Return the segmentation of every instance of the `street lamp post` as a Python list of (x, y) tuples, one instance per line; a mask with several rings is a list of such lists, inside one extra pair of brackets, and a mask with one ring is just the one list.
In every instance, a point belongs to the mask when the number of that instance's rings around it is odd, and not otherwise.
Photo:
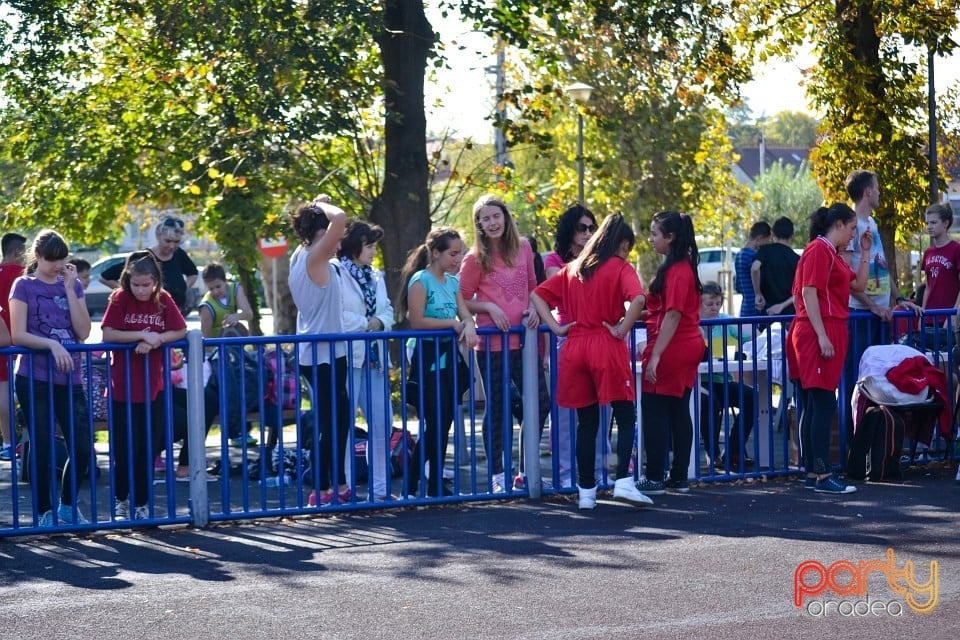
[(928, 44), (927, 56), (928, 76), (928, 137), (929, 157), (928, 161), (929, 171), (929, 196), (931, 204), (937, 204), (940, 200), (938, 180), (937, 128), (937, 109), (934, 72), (934, 62), (935, 48), (933, 44)]
[(577, 110), (578, 118), (577, 158), (578, 166), (578, 203), (584, 204), (584, 163), (583, 140), (583, 107), (589, 100), (593, 90), (591, 86), (581, 82), (577, 82), (565, 88), (565, 93), (571, 97), (578, 106)]

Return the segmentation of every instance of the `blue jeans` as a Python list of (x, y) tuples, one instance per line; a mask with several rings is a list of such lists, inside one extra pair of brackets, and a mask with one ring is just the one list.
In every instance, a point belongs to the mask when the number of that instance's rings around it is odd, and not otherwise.
[(370, 476), (369, 482), (373, 489), (374, 499), (382, 499), (389, 495), (390, 483), (389, 440), (393, 422), (393, 411), (390, 395), (389, 379), (386, 370), (376, 367), (364, 366), (351, 368), (350, 392), (351, 396), (351, 407), (359, 406), (367, 422), (368, 429), (367, 444), (367, 459)]

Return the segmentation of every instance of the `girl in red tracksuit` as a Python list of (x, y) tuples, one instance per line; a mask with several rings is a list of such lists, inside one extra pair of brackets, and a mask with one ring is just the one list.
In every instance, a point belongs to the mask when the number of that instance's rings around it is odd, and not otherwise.
[[(629, 350), (624, 339), (641, 315), (645, 300), (638, 275), (626, 259), (635, 242), (635, 234), (620, 213), (607, 217), (577, 258), (535, 289), (530, 298), (541, 318), (555, 334), (568, 338), (560, 354), (557, 401), (560, 406), (577, 410), (576, 458), (578, 471), (579, 509), (593, 509), (596, 505), (595, 451), (600, 415), (600, 404), (611, 404), (618, 426), (618, 459), (614, 498), (640, 506), (648, 506), (653, 502), (638, 490), (628, 470), (635, 438), (636, 422), (634, 376), (631, 368)], [(550, 311), (561, 306), (572, 322), (561, 326)]]
[[(693, 436), (693, 426), (689, 408), (690, 394), (697, 382), (697, 370), (706, 348), (699, 325), (702, 287), (696, 268), (699, 258), (692, 221), (687, 214), (663, 210), (655, 215), (651, 224), (650, 240), (656, 252), (665, 257), (649, 287), (647, 327), (647, 345), (642, 356), (641, 408), (644, 443), (647, 458), (646, 475), (637, 485), (644, 493), (656, 495), (665, 493), (666, 489), (682, 492), (690, 491), (687, 480)], [(669, 480), (664, 481), (668, 452), (672, 445), (673, 455)]]
[(799, 424), (803, 464), (807, 473), (806, 487), (822, 493), (844, 494), (854, 492), (856, 488), (845, 484), (833, 474), (830, 459), (830, 427), (836, 408), (836, 392), (845, 362), (849, 339), (847, 322), (849, 314), (848, 303), (850, 291), (864, 291), (869, 271), (869, 250), (872, 245), (872, 237), (869, 230), (860, 237), (862, 259), (854, 272), (839, 253), (839, 249), (848, 246), (856, 230), (857, 220), (854, 211), (847, 204), (837, 203), (828, 208), (820, 207), (811, 218), (810, 240), (798, 264), (792, 292), (794, 296), (797, 314), (791, 328), (786, 347), (786, 355), (791, 378), (797, 382), (800, 392), (801, 410)]

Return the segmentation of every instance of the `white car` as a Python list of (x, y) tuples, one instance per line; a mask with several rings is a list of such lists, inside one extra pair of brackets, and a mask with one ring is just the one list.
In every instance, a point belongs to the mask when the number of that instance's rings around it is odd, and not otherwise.
[(739, 253), (739, 249), (716, 247), (699, 249), (700, 262), (698, 272), (701, 282), (704, 283), (712, 281), (724, 285), (720, 278), (720, 270), (726, 270), (731, 273), (729, 285), (732, 285), (735, 257)]

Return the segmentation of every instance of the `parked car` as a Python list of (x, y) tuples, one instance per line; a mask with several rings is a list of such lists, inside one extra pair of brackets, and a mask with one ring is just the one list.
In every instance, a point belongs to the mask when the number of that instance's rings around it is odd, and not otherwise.
[[(107, 256), (96, 261), (91, 268), (91, 282), (85, 292), (87, 308), (91, 316), (100, 316), (105, 312), (109, 297), (113, 290), (100, 282), (100, 277), (105, 271), (118, 264), (122, 264), (127, 259), (128, 253), (120, 253)], [(196, 285), (203, 285), (199, 276), (195, 285), (187, 290), (185, 307), (183, 311), (185, 316), (191, 313), (197, 309), (203, 294), (202, 290)]]
[(104, 271), (118, 264), (122, 264), (126, 259), (128, 253), (120, 253), (107, 256), (96, 261), (91, 268), (91, 282), (85, 292), (85, 298), (88, 310), (91, 316), (98, 316), (103, 314), (106, 308), (109, 297), (113, 290), (100, 282), (100, 277)]
[(727, 270), (733, 273), (735, 256), (739, 253), (739, 249), (735, 249), (718, 247), (707, 248), (699, 249), (699, 254), (700, 260), (698, 272), (701, 282), (705, 283), (711, 281), (718, 282), (723, 286), (725, 283), (720, 282), (719, 272), (722, 270)]

